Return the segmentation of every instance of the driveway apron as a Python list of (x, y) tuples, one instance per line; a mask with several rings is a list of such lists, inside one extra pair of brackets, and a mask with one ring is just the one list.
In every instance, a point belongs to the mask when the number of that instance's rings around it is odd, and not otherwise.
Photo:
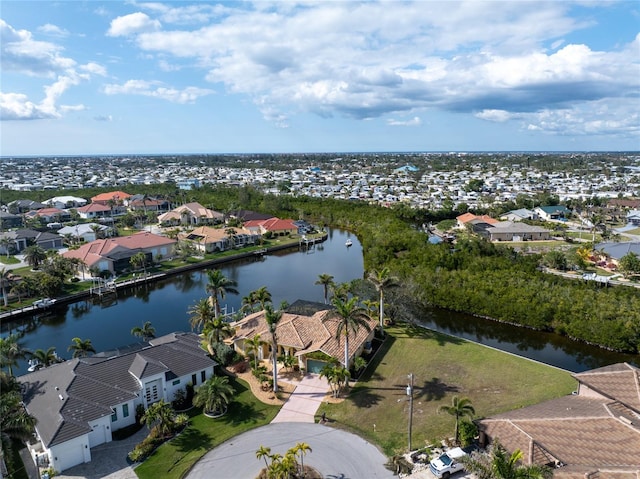
[(329, 390), (329, 386), (326, 378), (322, 378), (317, 374), (306, 374), (272, 421), (272, 423), (291, 422), (302, 422), (315, 423), (315, 415), (326, 394)]

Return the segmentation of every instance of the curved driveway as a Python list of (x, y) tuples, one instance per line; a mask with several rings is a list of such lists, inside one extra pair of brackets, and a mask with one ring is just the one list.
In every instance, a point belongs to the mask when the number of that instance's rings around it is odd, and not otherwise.
[(313, 450), (307, 453), (303, 462), (315, 468), (327, 478), (334, 479), (384, 478), (388, 479), (396, 477), (383, 466), (388, 460), (377, 448), (360, 437), (344, 431), (318, 424), (288, 422), (271, 424), (249, 431), (233, 438), (210, 451), (196, 464), (186, 477), (188, 479), (254, 479), (265, 465), (264, 460), (256, 459), (256, 451), (262, 446), (271, 448), (271, 453), (283, 454), (298, 442), (306, 442)]

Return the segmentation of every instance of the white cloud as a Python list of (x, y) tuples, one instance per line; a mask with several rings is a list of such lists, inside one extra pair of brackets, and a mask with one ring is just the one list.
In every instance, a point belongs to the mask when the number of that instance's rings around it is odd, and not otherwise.
[(475, 116), (481, 119), (490, 121), (499, 122), (505, 122), (514, 117), (510, 112), (503, 110), (496, 110), (486, 109), (476, 113)]
[(69, 36), (69, 32), (65, 29), (64, 29), (52, 24), (45, 24), (45, 25), (38, 27), (38, 31), (46, 35), (63, 38)]
[(21, 120), (55, 118), (59, 116), (37, 104), (29, 100), (27, 96), (23, 94), (13, 93), (4, 93), (0, 92), (0, 118), (3, 120)]
[(140, 80), (129, 80), (122, 84), (107, 84), (104, 88), (104, 93), (108, 95), (126, 94), (148, 96), (182, 104), (195, 102), (198, 98), (215, 93), (213, 90), (194, 87), (188, 87), (181, 90), (162, 86), (160, 82)]
[(107, 35), (112, 37), (127, 36), (157, 30), (161, 28), (161, 23), (157, 20), (152, 20), (147, 14), (140, 12), (118, 17), (112, 20)]
[(421, 125), (421, 120), (420, 118), (416, 116), (408, 120), (399, 120), (391, 119), (387, 120), (387, 124), (391, 126), (417, 126)]

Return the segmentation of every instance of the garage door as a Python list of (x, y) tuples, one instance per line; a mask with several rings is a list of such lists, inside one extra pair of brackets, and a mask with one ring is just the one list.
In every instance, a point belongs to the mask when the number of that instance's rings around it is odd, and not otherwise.
[(307, 371), (310, 373), (314, 373), (319, 374), (321, 371), (328, 363), (324, 361), (308, 359), (307, 362)]

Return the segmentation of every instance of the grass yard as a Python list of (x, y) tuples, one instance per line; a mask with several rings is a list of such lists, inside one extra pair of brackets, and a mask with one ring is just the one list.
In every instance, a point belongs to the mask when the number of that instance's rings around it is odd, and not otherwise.
[(338, 404), (323, 404), (317, 414), (326, 413), (333, 426), (346, 428), (370, 441), (379, 445), (387, 456), (407, 451), (409, 406), (406, 391), (409, 372), (414, 374), (414, 407), (412, 435), (412, 448), (416, 449), (444, 438), (453, 436), (455, 422), (452, 416), (437, 411), (441, 405), (450, 405), (453, 396), (469, 397), (479, 418), (533, 404), (568, 394), (575, 390), (577, 382), (566, 372), (513, 356), (476, 344), (414, 326), (400, 325), (387, 329), (388, 338), (371, 363), (362, 380), (353, 388), (345, 401)]
[(181, 434), (157, 449), (152, 455), (134, 470), (140, 479), (177, 479), (183, 477), (200, 458), (210, 450), (228, 439), (251, 429), (267, 424), (274, 418), (280, 407), (264, 404), (255, 398), (247, 384), (232, 378), (230, 382), (235, 388), (237, 392), (227, 414), (221, 418), (213, 419), (205, 417), (199, 409), (195, 408), (190, 411), (191, 417), (190, 425)]

